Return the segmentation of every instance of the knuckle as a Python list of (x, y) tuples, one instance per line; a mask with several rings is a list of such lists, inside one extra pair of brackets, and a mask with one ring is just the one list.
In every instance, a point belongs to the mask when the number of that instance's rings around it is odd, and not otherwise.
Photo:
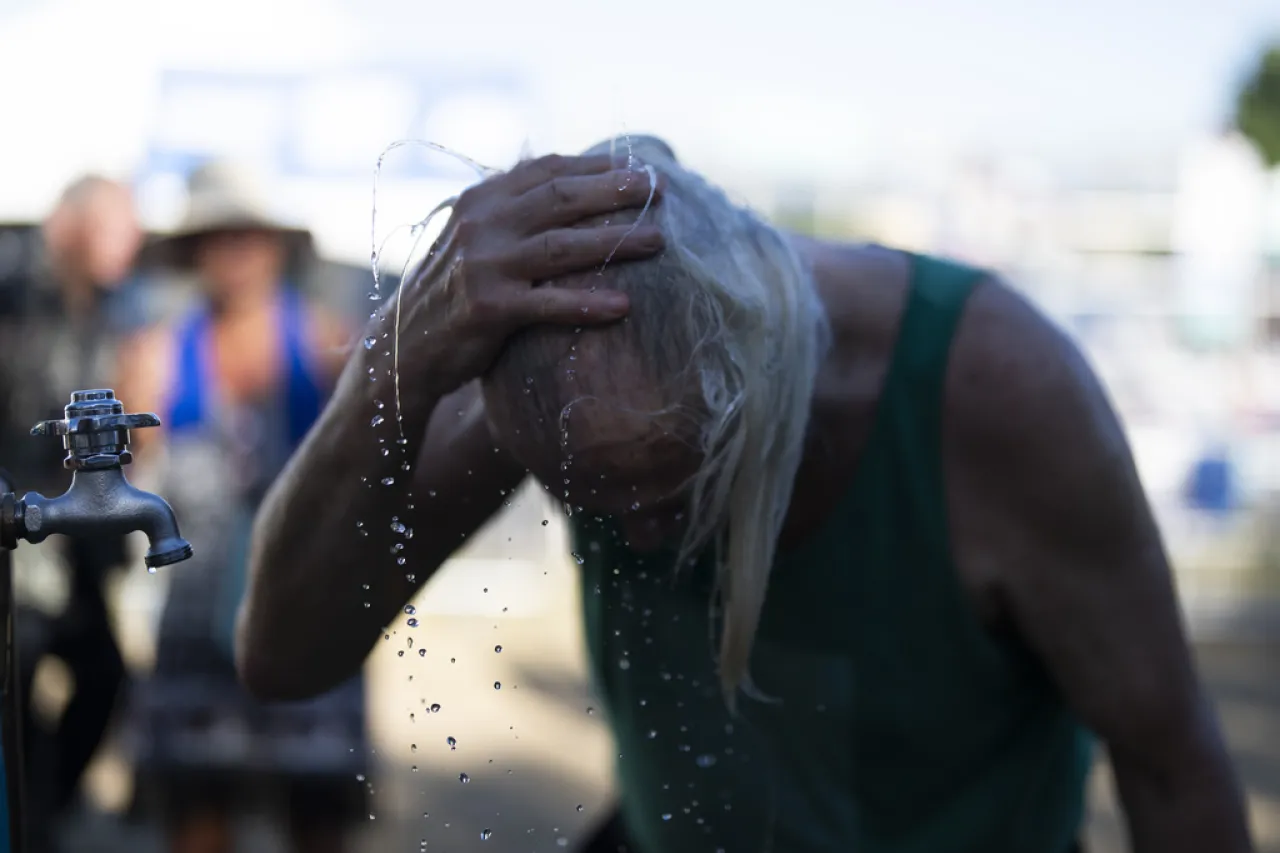
[(548, 185), (551, 198), (556, 205), (565, 206), (571, 205), (575, 202), (577, 195), (569, 181), (562, 177), (554, 177)]
[(468, 211), (464, 211), (459, 213), (457, 220), (454, 227), (455, 234), (458, 241), (465, 244), (474, 241), (480, 230), (480, 222)]
[(543, 238), (543, 254), (546, 259), (550, 261), (560, 261), (565, 259), (570, 253), (570, 247), (564, 235), (552, 233), (546, 233)]
[(478, 184), (467, 188), (459, 194), (453, 205), (454, 216), (464, 216), (474, 209), (481, 195), (481, 188), (484, 184)]
[(568, 158), (559, 154), (550, 154), (542, 157), (536, 161), (541, 170), (545, 173), (551, 176), (556, 176), (564, 174), (567, 170), (568, 164)]

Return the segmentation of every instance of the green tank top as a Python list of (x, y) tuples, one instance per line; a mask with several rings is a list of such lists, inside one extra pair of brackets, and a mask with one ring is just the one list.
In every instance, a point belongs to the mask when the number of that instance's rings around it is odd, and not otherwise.
[(981, 274), (976, 270), (925, 257), (914, 257), (910, 295), (868, 445), (851, 484), (817, 533), (776, 560), (750, 668), (756, 686), (772, 703), (741, 697), (736, 718), (726, 710), (713, 663), (718, 643), (710, 613), (711, 563), (705, 558), (673, 576), (673, 553), (641, 555), (630, 552), (610, 519), (572, 518), (575, 555), (582, 565), (585, 627), (592, 666), (616, 736), (623, 819), (640, 853), (1068, 853), (1082, 826), (1084, 790), (1092, 753), (1090, 738), (1027, 649), (1011, 638), (996, 638), (981, 626), (960, 584), (949, 545), (941, 452), (943, 386), (949, 347), (966, 298)]

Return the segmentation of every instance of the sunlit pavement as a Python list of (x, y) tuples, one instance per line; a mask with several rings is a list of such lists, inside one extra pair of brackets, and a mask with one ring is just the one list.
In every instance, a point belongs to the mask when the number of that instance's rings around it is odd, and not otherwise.
[[(493, 526), (442, 572), (377, 647), (369, 660), (371, 724), (379, 769), (371, 775), (371, 815), (356, 832), (356, 848), (363, 853), (484, 850), (496, 853), (538, 853), (574, 849), (607, 813), (611, 800), (610, 741), (587, 681), (577, 610), (576, 566), (561, 553), (557, 516), (526, 498), (506, 521)], [(1248, 785), (1254, 826), (1261, 853), (1280, 853), (1280, 657), (1274, 644), (1230, 645), (1214, 642), (1198, 649), (1202, 670), (1219, 707), (1234, 755)], [(1090, 853), (1127, 851), (1105, 768), (1100, 768), (1091, 787)], [(74, 833), (69, 848), (79, 851), (160, 851), (155, 835), (140, 829), (121, 834), (95, 821)], [(100, 801), (119, 799), (124, 776), (120, 759), (108, 754), (95, 770), (94, 783)], [(270, 832), (249, 828), (245, 850), (265, 852), (285, 849)]]

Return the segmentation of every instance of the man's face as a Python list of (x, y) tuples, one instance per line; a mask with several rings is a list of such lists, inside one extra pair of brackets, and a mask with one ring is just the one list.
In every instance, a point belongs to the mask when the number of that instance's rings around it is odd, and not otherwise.
[[(658, 409), (651, 403), (655, 395), (634, 393), (631, 402), (585, 398), (566, 407), (559, 424), (535, 426), (517, 422), (519, 408), (504, 401), (486, 400), (490, 425), (496, 437), (545, 486), (553, 497), (590, 516), (610, 516), (620, 523), (628, 543), (634, 550), (647, 551), (676, 543), (684, 529), (689, 480), (697, 472), (700, 456), (694, 447), (677, 435), (677, 418), (668, 414), (643, 414)], [(555, 442), (538, 438), (549, 434), (559, 438)]]
[(85, 272), (90, 281), (101, 287), (113, 287), (122, 281), (130, 271), (142, 242), (142, 233), (129, 195), (123, 190), (104, 190), (86, 201), (83, 213), (82, 256)]
[(107, 185), (94, 188), (82, 199), (66, 202), (58, 208), (46, 223), (45, 234), (54, 267), (73, 283), (106, 289), (114, 288), (126, 277), (132, 267), (143, 238), (130, 194), (122, 187)]

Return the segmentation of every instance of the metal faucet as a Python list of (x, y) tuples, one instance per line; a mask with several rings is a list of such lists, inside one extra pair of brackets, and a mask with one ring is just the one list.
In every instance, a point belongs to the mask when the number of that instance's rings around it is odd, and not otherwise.
[(190, 559), (192, 546), (181, 537), (173, 511), (167, 502), (157, 495), (137, 489), (124, 477), (123, 466), (133, 460), (128, 448), (130, 430), (158, 426), (161, 420), (152, 413), (127, 414), (112, 390), (73, 391), (63, 419), (40, 422), (30, 431), (33, 436), (61, 436), (68, 454), (63, 465), (74, 472), (71, 487), (62, 495), (52, 499), (31, 491), (19, 499), (11, 491), (0, 495), (0, 548), (13, 550), (21, 539), (36, 544), (52, 534), (87, 536), (121, 534), (139, 530), (147, 534), (150, 546), (144, 558), (149, 570)]
[(155, 414), (127, 414), (112, 390), (74, 391), (61, 420), (44, 421), (31, 429), (32, 436), (60, 436), (68, 453), (63, 466), (73, 471), (71, 487), (61, 496), (52, 499), (31, 491), (18, 499), (4, 475), (0, 471), (0, 616), (2, 624), (3, 664), (0, 668), (0, 737), (4, 759), (0, 771), (0, 795), (7, 805), (1, 823), (9, 845), (0, 838), (0, 850), (22, 853), (25, 849), (23, 754), (21, 724), (23, 710), (13, 625), (15, 615), (9, 554), (22, 539), (35, 544), (56, 533), (80, 536), (121, 534), (139, 530), (148, 535), (149, 545), (144, 564), (151, 570), (188, 559), (194, 551), (180, 535), (172, 508), (159, 496), (137, 489), (124, 477), (123, 466), (133, 460), (128, 448), (130, 430), (158, 426), (161, 422)]

